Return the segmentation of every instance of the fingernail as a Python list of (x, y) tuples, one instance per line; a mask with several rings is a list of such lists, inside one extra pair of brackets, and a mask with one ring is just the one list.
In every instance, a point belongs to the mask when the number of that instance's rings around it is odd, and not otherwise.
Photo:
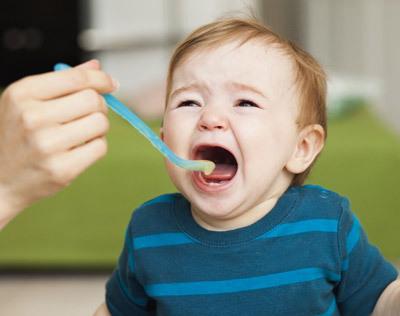
[(114, 91), (117, 91), (119, 89), (120, 85), (119, 81), (117, 79), (113, 78), (112, 79), (111, 77), (114, 88)]
[(100, 63), (99, 60), (95, 59), (92, 59), (87, 62), (87, 63), (92, 65), (96, 67), (100, 67)]

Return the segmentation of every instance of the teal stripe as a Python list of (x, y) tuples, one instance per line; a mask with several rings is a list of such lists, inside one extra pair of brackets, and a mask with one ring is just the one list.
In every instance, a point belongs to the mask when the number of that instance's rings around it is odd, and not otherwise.
[(353, 218), (353, 225), (346, 239), (346, 249), (347, 253), (345, 258), (342, 263), (342, 271), (347, 271), (349, 267), (349, 256), (352, 251), (358, 242), (360, 238), (360, 224), (356, 217), (354, 215)]
[(360, 237), (360, 224), (356, 217), (353, 216), (353, 225), (351, 230), (346, 240), (346, 247), (347, 255), (349, 255), (350, 254), (357, 243)]
[(136, 250), (145, 248), (158, 247), (169, 246), (173, 246), (191, 243), (195, 242), (184, 233), (164, 233), (160, 234), (150, 235), (139, 237), (134, 238), (134, 249)]
[[(337, 220), (319, 219), (314, 219), (279, 225), (274, 229), (264, 234), (257, 238), (258, 239), (274, 238), (277, 237), (286, 236), (303, 233), (322, 232), (334, 233), (337, 232)], [(134, 249), (136, 250), (146, 248), (183, 245), (184, 244), (194, 243), (195, 241), (183, 233), (162, 233), (160, 234), (148, 235), (134, 238)]]
[(349, 267), (349, 260), (347, 257), (344, 261), (343, 259), (341, 270), (342, 268), (342, 271), (347, 271)]
[(149, 296), (155, 297), (166, 296), (206, 295), (215, 294), (232, 293), (269, 288), (286, 285), (326, 278), (333, 281), (338, 281), (340, 278), (338, 274), (319, 268), (306, 268), (280, 273), (270, 274), (262, 276), (246, 278), (217, 281), (184, 282), (178, 283), (166, 283), (154, 284), (146, 286), (145, 290)]
[(318, 315), (319, 316), (329, 316), (333, 315), (336, 310), (336, 300), (334, 299), (333, 298), (332, 302), (327, 310), (323, 313)]
[(173, 202), (175, 198), (174, 194), (163, 194), (165, 195), (158, 196), (158, 197), (148, 201), (141, 205), (144, 206), (148, 206), (153, 204), (162, 203), (169, 203)]
[(349, 234), (346, 239), (346, 249), (347, 253), (346, 255), (346, 259), (343, 260), (342, 265), (342, 271), (347, 271), (349, 268), (349, 256), (350, 254), (353, 250), (360, 238), (360, 223), (354, 215), (353, 217), (353, 226), (352, 226)]
[(128, 264), (129, 272), (134, 273), (135, 273), (135, 265), (133, 255), (133, 253), (128, 253)]
[(314, 219), (312, 220), (307, 220), (284, 224), (279, 225), (274, 229), (262, 235), (258, 239), (270, 238), (277, 237), (286, 236), (303, 233), (320, 232), (328, 232), (337, 233), (338, 220), (322, 219)]

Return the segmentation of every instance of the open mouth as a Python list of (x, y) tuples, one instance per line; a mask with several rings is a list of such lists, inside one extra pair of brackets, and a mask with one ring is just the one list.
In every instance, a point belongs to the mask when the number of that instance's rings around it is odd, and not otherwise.
[(234, 155), (228, 150), (222, 147), (206, 145), (203, 145), (198, 147), (195, 151), (194, 155), (194, 159), (209, 160), (214, 162), (216, 166), (214, 170), (210, 175), (206, 175), (202, 172), (198, 172), (197, 174), (201, 181), (207, 184), (223, 184), (228, 182), (232, 180), (236, 174), (238, 167), (237, 161)]

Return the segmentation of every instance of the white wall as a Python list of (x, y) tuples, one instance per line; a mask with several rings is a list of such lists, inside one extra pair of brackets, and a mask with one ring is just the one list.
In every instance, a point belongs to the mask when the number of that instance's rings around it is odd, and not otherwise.
[[(306, 11), (305, 25), (305, 41), (307, 49), (328, 69), (329, 73), (341, 76), (347, 76), (376, 83), (375, 91), (377, 95), (374, 101), (377, 110), (387, 122), (391, 123), (394, 129), (400, 131), (400, 108), (397, 103), (400, 98), (398, 79), (400, 75), (400, 38), (398, 34), (400, 27), (399, 15), (400, 11), (400, 1), (390, 0), (302, 0)], [(371, 93), (370, 85), (366, 84), (364, 90), (366, 95)]]
[(400, 11), (400, 1), (396, 1), (385, 1), (385, 8), (383, 14), (382, 33), (383, 43), (382, 48), (383, 52), (382, 60), (383, 68), (384, 94), (382, 112), (389, 122), (391, 122), (395, 129), (400, 133), (400, 35), (399, 37), (400, 23), (399, 17)]
[[(396, 104), (400, 98), (397, 81), (400, 75), (398, 56), (400, 56), (400, 41), (397, 33), (400, 28), (400, 21), (398, 17), (400, 10), (400, 1), (390, 0), (296, 0), (295, 6), (291, 1), (269, 0), (135, 0), (90, 0), (90, 27), (97, 31), (91, 37), (100, 49), (96, 54), (103, 64), (104, 68), (122, 83), (118, 95), (129, 102), (137, 112), (152, 115), (160, 111), (164, 89), (163, 84), (174, 39), (179, 39), (200, 25), (227, 14), (253, 11), (258, 14), (261, 8), (265, 11), (260, 14), (270, 18), (277, 28), (289, 25), (289, 31), (301, 26), (302, 41), (307, 49), (320, 61), (331, 74), (365, 80), (368, 84), (359, 86), (368, 94), (378, 95), (376, 104), (379, 111), (396, 128), (400, 129), (400, 107)], [(148, 42), (141, 48), (136, 48), (137, 43)], [(379, 83), (375, 88), (371, 88), (375, 82)], [(297, 20), (297, 13), (302, 15)]]
[[(121, 85), (118, 95), (129, 102), (136, 111), (144, 115), (158, 113), (162, 105), (160, 99), (163, 95), (163, 82), (165, 77), (173, 43), (167, 43), (168, 36), (175, 35), (179, 39), (197, 27), (225, 14), (241, 11), (249, 12), (248, 7), (254, 8), (257, 12), (257, 0), (148, 0), (144, 1), (136, 0), (90, 0), (90, 28), (95, 31), (89, 34), (89, 47), (100, 49), (95, 53), (95, 57), (100, 59), (105, 70), (111, 74), (120, 81)], [(152, 44), (145, 48), (135, 48), (135, 44), (150, 40)], [(145, 95), (147, 100), (142, 100)], [(151, 92), (153, 86), (155, 91)]]
[(117, 94), (124, 99), (129, 99), (144, 86), (163, 78), (168, 58), (168, 51), (163, 46), (140, 49), (130, 48), (128, 43), (148, 38), (161, 38), (167, 35), (169, 31), (166, 10), (167, 0), (151, 0), (143, 1), (121, 0), (91, 0), (90, 11), (90, 27), (96, 31), (92, 40), (98, 50), (95, 55), (101, 62), (105, 70), (121, 82), (121, 87)]

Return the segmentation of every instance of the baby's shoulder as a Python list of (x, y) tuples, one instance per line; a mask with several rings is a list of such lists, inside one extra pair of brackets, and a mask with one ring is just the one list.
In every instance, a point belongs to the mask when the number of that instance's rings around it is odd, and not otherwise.
[(306, 213), (308, 213), (313, 216), (317, 214), (320, 216), (325, 216), (331, 218), (340, 218), (344, 210), (348, 209), (348, 205), (349, 203), (347, 198), (331, 190), (321, 186), (308, 184), (303, 186), (299, 188), (302, 198), (300, 204), (301, 209)]
[(150, 233), (155, 233), (163, 231), (173, 222), (176, 222), (173, 219), (173, 210), (175, 206), (177, 200), (182, 198), (181, 194), (177, 193), (171, 193), (169, 194), (164, 194), (151, 199), (145, 202), (134, 210), (132, 214), (131, 220), (129, 225), (131, 229), (135, 235), (140, 235)]

